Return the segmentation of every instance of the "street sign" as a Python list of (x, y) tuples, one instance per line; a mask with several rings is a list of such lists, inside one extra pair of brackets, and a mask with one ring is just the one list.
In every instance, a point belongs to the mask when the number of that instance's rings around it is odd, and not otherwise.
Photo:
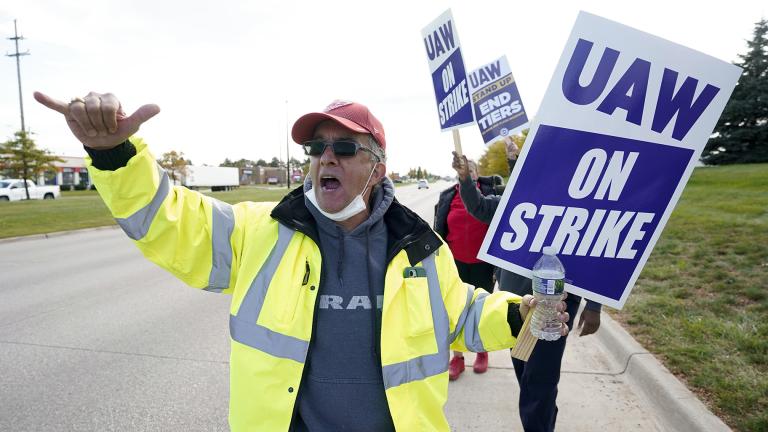
[(567, 291), (616, 308), (622, 307), (662, 231), (741, 73), (738, 67), (682, 46), (588, 13), (580, 12), (513, 173), (480, 251), (479, 258), (528, 277), (544, 246), (553, 245), (566, 269)]

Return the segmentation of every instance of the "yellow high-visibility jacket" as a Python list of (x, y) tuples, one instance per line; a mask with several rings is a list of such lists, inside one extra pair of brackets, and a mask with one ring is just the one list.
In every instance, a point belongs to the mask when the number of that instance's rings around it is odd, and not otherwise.
[[(279, 204), (244, 202), (233, 206), (181, 187), (173, 187), (142, 140), (131, 138), (137, 152), (124, 167), (113, 171), (101, 170), (89, 165), (89, 172), (102, 197), (119, 224), (145, 256), (191, 286), (214, 292), (231, 294), (230, 327), (231, 338), (229, 423), (233, 431), (287, 431), (291, 423), (307, 354), (312, 341), (313, 321), (322, 270), (321, 252), (314, 220), (305, 206), (301, 187), (288, 194)], [(450, 251), (424, 221), (395, 201), (383, 217), (388, 229), (387, 260), (380, 341), (381, 364), (388, 405), (397, 431), (449, 431), (443, 408), (447, 399), (449, 350), (491, 351), (512, 347), (516, 342), (506, 318), (510, 302), (519, 304), (521, 298), (505, 291), (488, 295), (484, 290), (467, 287), (459, 277)], [(424, 271), (413, 272), (411, 267), (423, 267)]]

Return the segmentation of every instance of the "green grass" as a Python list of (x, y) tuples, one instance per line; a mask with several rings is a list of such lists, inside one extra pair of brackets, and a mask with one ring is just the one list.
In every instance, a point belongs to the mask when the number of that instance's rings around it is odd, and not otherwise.
[(244, 186), (232, 191), (220, 192), (205, 192), (205, 194), (225, 202), (232, 204), (245, 201), (252, 201), (257, 202), (272, 201), (276, 202), (281, 200), (288, 192), (299, 185), (293, 185), (290, 189), (284, 187), (262, 187)]
[(696, 169), (623, 310), (614, 314), (640, 342), (657, 356), (736, 431), (768, 430), (768, 284), (768, 163)]
[[(38, 200), (0, 203), (0, 238), (5, 238), (111, 225), (115, 223), (108, 210), (98, 195), (96, 191), (68, 191), (62, 193), (61, 199), (53, 200)], [(233, 191), (221, 192), (204, 192), (208, 195), (229, 203), (234, 203), (244, 201), (279, 201), (289, 190), (284, 188), (241, 187)]]

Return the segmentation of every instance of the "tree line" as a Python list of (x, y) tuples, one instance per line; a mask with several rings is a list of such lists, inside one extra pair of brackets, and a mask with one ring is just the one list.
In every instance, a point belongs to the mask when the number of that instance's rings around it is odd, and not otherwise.
[[(192, 161), (184, 157), (184, 153), (173, 150), (163, 153), (157, 161), (160, 166), (166, 170), (173, 181), (180, 180), (187, 174), (187, 166), (193, 165)], [(224, 167), (235, 167), (240, 169), (244, 169), (258, 167), (286, 168), (285, 162), (274, 156), (271, 161), (267, 162), (263, 159), (259, 159), (255, 161), (243, 158), (237, 160), (233, 160), (226, 158), (217, 166)], [(303, 162), (291, 156), (289, 163), (292, 169), (301, 169), (305, 175), (309, 169), (309, 158), (306, 158)]]

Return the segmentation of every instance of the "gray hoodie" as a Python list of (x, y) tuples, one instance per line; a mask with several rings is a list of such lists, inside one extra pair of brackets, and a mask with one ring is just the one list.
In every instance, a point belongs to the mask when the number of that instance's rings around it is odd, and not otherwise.
[[(386, 178), (381, 186), (374, 189), (370, 203), (371, 213), (369, 218), (350, 232), (346, 232), (337, 224), (324, 216), (305, 198), (305, 204), (317, 223), (323, 260), (323, 276), (319, 288), (318, 308), (315, 312), (315, 328), (297, 404), (298, 415), (294, 423), (296, 431), (395, 431), (387, 403), (383, 382), (379, 350), (379, 340), (386, 262), (387, 229), (382, 218), (394, 199), (394, 186)], [(309, 178), (304, 185), (305, 192), (312, 186)]]

